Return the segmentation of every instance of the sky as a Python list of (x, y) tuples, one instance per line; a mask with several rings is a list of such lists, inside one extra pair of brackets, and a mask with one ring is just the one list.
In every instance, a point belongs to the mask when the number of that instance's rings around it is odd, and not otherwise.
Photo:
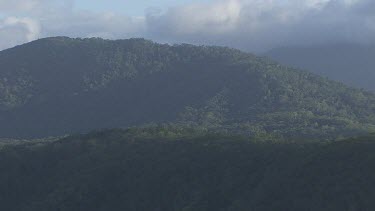
[(206, 2), (210, 2), (210, 0), (151, 0), (109, 0), (111, 1), (105, 0), (77, 0), (75, 3), (75, 7), (84, 10), (89, 10), (99, 12), (104, 12), (108, 11), (113, 12), (119, 14), (125, 14), (133, 16), (143, 16), (145, 12), (148, 8), (152, 8), (167, 9), (171, 7), (186, 5), (190, 3)]
[(371, 44), (375, 43), (375, 0), (198, 0), (74, 0), (0, 0), (0, 50), (8, 48), (41, 38), (55, 36), (84, 37), (101, 37), (107, 39), (124, 39), (134, 37), (142, 37), (164, 43), (189, 43), (203, 45), (219, 45), (237, 48), (251, 52), (262, 52), (276, 47), (297, 46), (346, 42)]

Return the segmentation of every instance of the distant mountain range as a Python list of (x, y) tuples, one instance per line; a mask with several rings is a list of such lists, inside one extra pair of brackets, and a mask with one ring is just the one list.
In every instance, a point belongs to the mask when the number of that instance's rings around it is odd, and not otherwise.
[(307, 47), (287, 47), (274, 49), (266, 53), (265, 55), (285, 65), (287, 65), (308, 70), (315, 73), (334, 79), (359, 88), (363, 88), (368, 90), (375, 91), (375, 45), (343, 44), (336, 44), (334, 45), (326, 45)]
[(375, 124), (375, 95), (307, 72), (284, 66), (270, 60), (229, 48), (205, 46), (159, 44), (143, 39), (118, 40), (114, 41), (99, 39), (72, 39), (64, 37), (53, 37), (39, 40), (0, 52), (0, 137), (7, 138), (11, 137), (24, 138), (52, 136), (84, 132), (95, 129), (136, 126), (151, 123), (171, 123), (195, 126), (213, 130), (219, 129), (254, 136), (305, 137), (327, 139), (364, 133), (374, 130)]

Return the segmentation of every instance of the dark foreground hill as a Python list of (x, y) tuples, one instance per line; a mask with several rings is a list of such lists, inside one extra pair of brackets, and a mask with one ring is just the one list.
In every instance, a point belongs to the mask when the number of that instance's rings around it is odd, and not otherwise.
[(164, 45), (141, 39), (111, 41), (99, 39), (74, 39), (58, 37), (40, 40), (0, 52), (0, 137), (42, 137), (78, 133), (99, 128), (111, 128), (141, 125), (151, 122), (174, 122), (211, 128), (218, 128), (253, 135), (270, 134), (274, 136), (327, 138), (364, 133), (375, 128), (375, 95), (348, 87), (312, 74), (285, 67), (273, 62), (253, 55), (229, 48), (185, 45)]
[(283, 64), (305, 69), (324, 76), (361, 88), (373, 91), (375, 91), (375, 45), (343, 44), (336, 44), (334, 45), (325, 45), (309, 47), (287, 47), (274, 49), (265, 54), (268, 56)]
[(0, 149), (0, 210), (15, 211), (42, 211), (47, 210), (74, 211), (120, 210), (135, 211), (143, 210), (158, 211), (222, 211), (275, 210), (286, 211), (315, 210), (326, 211), (359, 210), (375, 210), (375, 182), (375, 140), (374, 136), (329, 143), (306, 143), (292, 144), (259, 140), (252, 140), (235, 136), (206, 134), (200, 130), (190, 129), (150, 128), (146, 129), (114, 130), (64, 138), (57, 141), (39, 141), (7, 144)]

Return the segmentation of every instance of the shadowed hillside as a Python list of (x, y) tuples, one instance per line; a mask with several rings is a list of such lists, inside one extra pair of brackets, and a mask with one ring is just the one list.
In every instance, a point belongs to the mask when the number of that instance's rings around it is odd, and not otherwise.
[(58, 210), (62, 211), (89, 210), (129, 210), (197, 211), (284, 210), (292, 211), (307, 210), (336, 211), (347, 210), (373, 210), (375, 206), (375, 174), (373, 166), (375, 165), (375, 138), (372, 136), (336, 142), (314, 143), (303, 141), (296, 143), (276, 142), (264, 140), (254, 140), (237, 136), (205, 133), (203, 129), (167, 127), (157, 127), (95, 132), (87, 135), (67, 137), (60, 140), (36, 141), (4, 146), (0, 151), (0, 209), (11, 211)]
[(253, 55), (229, 48), (187, 45), (164, 45), (141, 39), (135, 39), (111, 41), (100, 39), (73, 39), (61, 37), (43, 39), (0, 52), (0, 137), (23, 138), (52, 136), (83, 132), (100, 128), (127, 127), (153, 122), (171, 122), (214, 129), (227, 130), (253, 136), (268, 134), (278, 137), (309, 137), (329, 139), (334, 137), (365, 133), (373, 129), (375, 124), (375, 95), (351, 88), (306, 72), (299, 71)]

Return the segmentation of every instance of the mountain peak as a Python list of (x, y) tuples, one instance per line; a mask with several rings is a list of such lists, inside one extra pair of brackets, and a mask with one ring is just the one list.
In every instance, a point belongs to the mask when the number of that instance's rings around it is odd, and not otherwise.
[[(145, 124), (151, 122), (168, 122), (198, 126), (209, 129), (225, 129), (255, 136), (269, 134), (273, 136), (294, 137), (306, 136), (320, 138), (334, 138), (337, 134), (344, 135), (365, 133), (375, 127), (374, 105), (375, 99), (374, 95), (309, 73), (286, 67), (272, 61), (234, 49), (214, 46), (174, 45), (159, 44), (145, 39), (111, 40), (92, 38), (79, 38), (53, 37), (43, 39), (0, 53), (0, 101), (1, 125), (0, 132), (6, 137), (36, 137), (86, 131), (99, 128), (125, 127)], [(17, 128), (27, 128), (20, 132)]]

